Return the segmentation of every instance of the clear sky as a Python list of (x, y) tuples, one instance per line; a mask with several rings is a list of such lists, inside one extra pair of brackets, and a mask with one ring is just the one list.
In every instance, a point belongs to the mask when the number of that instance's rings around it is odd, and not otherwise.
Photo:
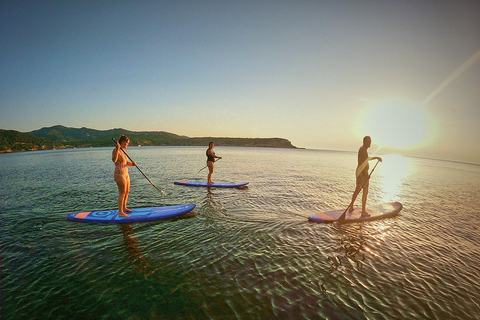
[(124, 128), (131, 130), (165, 131), (190, 136), (255, 137), (284, 137), (298, 147), (357, 151), (364, 134), (371, 134), (373, 143), (370, 153), (395, 151), (403, 154), (480, 163), (480, 0), (332, 1), (299, 0), (144, 1), (29, 1), (5, 0), (0, 2), (0, 128), (26, 132), (57, 124), (98, 129)]

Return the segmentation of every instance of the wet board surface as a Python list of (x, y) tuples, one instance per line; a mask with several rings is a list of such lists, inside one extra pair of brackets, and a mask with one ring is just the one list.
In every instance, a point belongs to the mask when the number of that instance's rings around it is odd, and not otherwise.
[(193, 181), (175, 181), (174, 184), (179, 185), (191, 186), (198, 187), (211, 187), (228, 188), (232, 188), (244, 186), (248, 184), (250, 182), (234, 183), (220, 183), (208, 184), (207, 182)]
[[(352, 212), (347, 211), (344, 222), (348, 222), (367, 221), (385, 218), (394, 216), (400, 212), (404, 206), (399, 202), (392, 202), (388, 203), (383, 203), (372, 206), (367, 206), (366, 210), (370, 215), (370, 217), (361, 217), (361, 206), (356, 208)], [(308, 218), (310, 221), (327, 223), (337, 221), (342, 214), (346, 209), (340, 209), (338, 210), (318, 213), (310, 216)]]
[(74, 213), (67, 216), (67, 219), (74, 221), (98, 223), (127, 223), (148, 221), (171, 218), (187, 213), (193, 210), (197, 206), (194, 204), (187, 204), (181, 205), (159, 207), (135, 208), (132, 212), (128, 213), (130, 217), (118, 217), (118, 210), (95, 211)]

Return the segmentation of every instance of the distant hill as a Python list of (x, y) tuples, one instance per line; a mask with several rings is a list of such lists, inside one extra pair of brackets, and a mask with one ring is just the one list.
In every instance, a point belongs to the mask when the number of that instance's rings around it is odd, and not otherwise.
[(13, 130), (4, 130), (0, 129), (0, 153), (24, 151), (43, 150), (59, 148), (65, 148), (64, 144), (58, 142), (50, 141), (49, 140)]
[(157, 132), (136, 132), (123, 129), (97, 130), (83, 127), (81, 128), (71, 128), (59, 125), (51, 127), (47, 127), (29, 132), (31, 135), (75, 147), (98, 147), (113, 146), (112, 138), (118, 139), (122, 133), (126, 135), (131, 139), (131, 145), (154, 145), (158, 146), (165, 145), (183, 145), (177, 143), (183, 139), (188, 139), (188, 137), (176, 135), (171, 133), (161, 131)]
[(57, 125), (58, 126), (48, 127), (26, 133), (9, 130), (2, 130), (2, 136), (9, 137), (0, 139), (0, 152), (4, 152), (47, 149), (71, 147), (104, 147), (113, 145), (112, 138), (118, 139), (122, 133), (126, 135), (131, 139), (131, 145), (158, 146), (206, 146), (210, 141), (214, 141), (218, 146), (266, 147), (281, 148), (296, 148), (289, 140), (281, 138), (236, 138), (214, 137), (194, 137), (192, 138), (162, 131), (133, 131), (122, 129), (98, 130), (86, 128), (73, 128)]

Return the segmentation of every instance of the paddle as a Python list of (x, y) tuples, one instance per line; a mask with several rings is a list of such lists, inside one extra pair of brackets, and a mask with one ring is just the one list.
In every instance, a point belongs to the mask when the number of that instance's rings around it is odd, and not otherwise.
[[(197, 172), (198, 175), (202, 170), (203, 170), (208, 167), (208, 165), (204, 167)], [(213, 162), (216, 162), (220, 160), (220, 159), (219, 157), (218, 159)]]
[[(140, 172), (150, 183), (150, 184), (163, 194), (165, 196), (167, 196), (166, 192), (163, 190), (159, 188), (155, 185), (154, 184), (142, 171), (135, 163), (135, 166)], [(120, 147), (120, 148), (123, 152), (128, 158), (132, 163), (134, 162), (129, 156), (124, 149)], [(116, 144), (117, 142), (113, 137), (112, 139)]]
[[(352, 204), (354, 203), (355, 199), (353, 199), (349, 205), (338, 219), (337, 222), (339, 223), (343, 223), (345, 219), (346, 213)], [(362, 190), (366, 182), (369, 181), (370, 178), (374, 171), (380, 160), (377, 160), (377, 162), (374, 167), (371, 171), (369, 175), (368, 174), (368, 179), (365, 181), (360, 190)]]

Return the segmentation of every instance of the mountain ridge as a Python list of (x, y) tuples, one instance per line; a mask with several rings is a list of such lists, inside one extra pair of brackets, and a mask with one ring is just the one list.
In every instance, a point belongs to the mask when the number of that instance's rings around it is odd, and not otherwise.
[(226, 146), (253, 147), (296, 148), (289, 140), (282, 138), (241, 138), (219, 137), (190, 137), (163, 131), (133, 131), (121, 128), (102, 130), (93, 129), (85, 127), (77, 128), (68, 127), (61, 125), (56, 125), (22, 133), (14, 130), (4, 130), (0, 129), (0, 153), (9, 152), (35, 150), (44, 150), (60, 148), (104, 147), (112, 145), (112, 138), (118, 139), (122, 133), (129, 137), (132, 145), (159, 146), (204, 146), (213, 140), (217, 145)]

